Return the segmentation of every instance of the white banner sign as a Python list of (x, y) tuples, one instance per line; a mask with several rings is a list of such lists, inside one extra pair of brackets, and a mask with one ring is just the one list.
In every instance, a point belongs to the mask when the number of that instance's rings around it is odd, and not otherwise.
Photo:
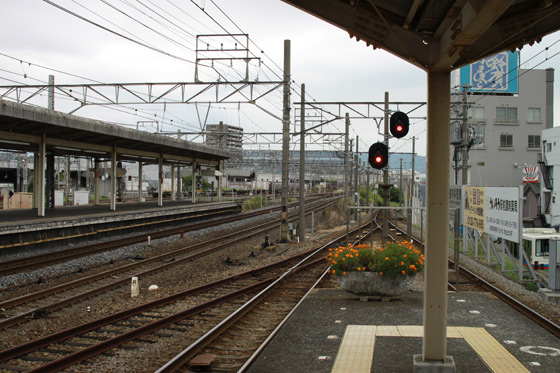
[(463, 195), (464, 197), (464, 225), (495, 236), (514, 242), (519, 242), (519, 235), (521, 227), (520, 216), (520, 209), (522, 209), (522, 204), (519, 198), (519, 188), (513, 187), (471, 187), (465, 186)]

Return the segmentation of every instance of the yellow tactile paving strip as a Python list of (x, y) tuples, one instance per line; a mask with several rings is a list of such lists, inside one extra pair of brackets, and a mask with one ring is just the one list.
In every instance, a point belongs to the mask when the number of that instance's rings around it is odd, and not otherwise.
[[(375, 336), (386, 337), (423, 337), (423, 326), (402, 325), (394, 326), (348, 325), (336, 358), (332, 373), (363, 372), (371, 372), (375, 341)], [(483, 328), (465, 327), (447, 327), (447, 338), (464, 338), (493, 372), (530, 372)]]
[(373, 357), (374, 345), (377, 326), (349, 325), (346, 329), (332, 372), (341, 373), (369, 373), (371, 369), (371, 365)]
[(463, 337), (469, 344), (485, 362), (493, 372), (530, 372), (483, 328), (458, 327), (457, 328)]

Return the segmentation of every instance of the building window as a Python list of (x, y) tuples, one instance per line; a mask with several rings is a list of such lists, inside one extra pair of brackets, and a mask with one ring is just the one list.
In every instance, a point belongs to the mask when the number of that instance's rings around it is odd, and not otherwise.
[(512, 148), (513, 146), (513, 135), (511, 134), (502, 134), (504, 133), (500, 134), (500, 148)]
[(540, 148), (540, 140), (541, 136), (539, 135), (529, 135), (528, 138), (528, 148), (532, 149), (536, 149)]
[(528, 108), (528, 112), (527, 121), (530, 122), (541, 122), (541, 109), (539, 108)]
[(496, 110), (496, 118), (502, 120), (512, 120), (517, 121), (517, 108), (515, 107), (497, 107)]
[(468, 115), (469, 119), (480, 120), (485, 120), (485, 107), (470, 107), (468, 110)]
[(551, 152), (552, 150), (552, 144), (550, 143), (546, 143), (546, 152)]
[(480, 123), (474, 124), (469, 124), (469, 130), (471, 137), (472, 140), (473, 138), (473, 144), (474, 146), (483, 147), (485, 144), (485, 128), (486, 126), (484, 122)]

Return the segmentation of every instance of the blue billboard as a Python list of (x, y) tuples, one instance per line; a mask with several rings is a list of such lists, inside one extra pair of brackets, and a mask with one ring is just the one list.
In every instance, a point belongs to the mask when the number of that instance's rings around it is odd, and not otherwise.
[(470, 65), (460, 68), (460, 84), (470, 86), (468, 90), (471, 92), (518, 93), (518, 51), (513, 52), (502, 52), (478, 61)]

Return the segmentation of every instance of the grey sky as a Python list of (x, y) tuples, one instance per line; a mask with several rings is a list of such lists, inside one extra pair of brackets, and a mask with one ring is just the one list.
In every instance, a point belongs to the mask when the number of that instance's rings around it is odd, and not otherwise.
[[(277, 0), (174, 0), (106, 1), (126, 14), (120, 13), (102, 1), (51, 0), (57, 4), (124, 35), (133, 38), (181, 59), (171, 57), (133, 43), (73, 16), (44, 1), (34, 0), (0, 0), (2, 12), (2, 40), (0, 52), (0, 85), (23, 84), (40, 84), (46, 82), (49, 74), (54, 74), (57, 84), (89, 82), (61, 73), (65, 72), (101, 82), (192, 82), (194, 78), (194, 64), (183, 60), (194, 61), (194, 35), (222, 33), (248, 33), (254, 44), (250, 45), (251, 53), (262, 58), (260, 66), (254, 59), (251, 63), (251, 77), (261, 81), (280, 80), (283, 57), (283, 41), (290, 38), (292, 46), (292, 78), (298, 84), (305, 83), (309, 99), (321, 101), (383, 101), (385, 91), (390, 92), (390, 101), (426, 101), (426, 76), (423, 71), (384, 51), (372, 48), (349, 37), (348, 33)], [(145, 106), (119, 110), (94, 107), (80, 109), (76, 114), (124, 124), (133, 127), (140, 121), (155, 119), (166, 124), (167, 131), (196, 131), (206, 114), (206, 106), (185, 105)], [(215, 123), (221, 120), (229, 124), (243, 127), (246, 132), (281, 132), (281, 122), (252, 105), (223, 105), (217, 104), (208, 113), (208, 123)], [(550, 57), (539, 69), (553, 67), (558, 71), (560, 56), (553, 56), (560, 51), (560, 34), (556, 33), (544, 38), (541, 43), (521, 50), (522, 68), (530, 68)], [(392, 151), (411, 152), (411, 135), (418, 136), (417, 153), (425, 155), (425, 120), (415, 120), (408, 137), (391, 143)], [(381, 139), (372, 120), (354, 120), (350, 137), (360, 136), (360, 151), (366, 151), (370, 144)], [(261, 105), (281, 118), (281, 89), (262, 99)], [(230, 67), (226, 65), (215, 66), (225, 76), (238, 77), (239, 66)], [(76, 105), (57, 96), (56, 110), (67, 111)], [(341, 131), (344, 127), (343, 121), (337, 121), (324, 129), (329, 132)], [(556, 77), (555, 108), (560, 108), (560, 78)], [(542, 51), (547, 47), (551, 47), (528, 64), (522, 64), (531, 56)], [(46, 96), (40, 96), (33, 102), (46, 107)], [(211, 71), (201, 72), (202, 80), (212, 79)], [(223, 15), (216, 5), (234, 21), (235, 25)], [(62, 72), (40, 68), (39, 65), (56, 69)], [(425, 115), (425, 110), (420, 110), (417, 115)], [(292, 94), (292, 102), (300, 99)]]

